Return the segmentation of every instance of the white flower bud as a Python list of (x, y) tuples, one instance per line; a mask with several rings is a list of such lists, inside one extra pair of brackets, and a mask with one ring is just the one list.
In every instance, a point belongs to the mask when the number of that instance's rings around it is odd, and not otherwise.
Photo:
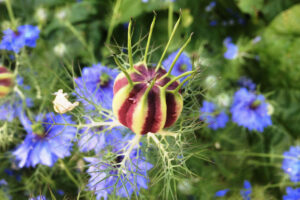
[(74, 109), (75, 107), (79, 105), (79, 102), (77, 102), (71, 103), (67, 98), (67, 93), (63, 93), (63, 90), (61, 89), (57, 91), (59, 92), (55, 92), (54, 95), (56, 95), (56, 96), (53, 102), (55, 112), (60, 113), (58, 114), (63, 114)]
[(56, 13), (56, 17), (61, 20), (64, 20), (67, 16), (67, 10), (66, 9), (62, 9), (60, 10)]
[(205, 85), (207, 88), (211, 88), (215, 87), (217, 83), (217, 79), (216, 76), (212, 75), (208, 76), (205, 80)]
[(182, 180), (179, 182), (177, 186), (179, 191), (184, 194), (188, 195), (193, 193), (193, 187), (191, 181), (187, 179), (183, 179), (185, 180)]
[(216, 98), (217, 100), (217, 104), (224, 107), (228, 107), (230, 103), (230, 99), (229, 95), (225, 93), (223, 93), (219, 94)]
[(35, 15), (36, 19), (41, 22), (45, 22), (47, 19), (48, 14), (47, 13), (45, 9), (41, 7), (37, 9)]
[(66, 47), (64, 43), (60, 43), (56, 45), (53, 50), (54, 50), (54, 53), (58, 56), (62, 57), (66, 52), (67, 48), (66, 50)]

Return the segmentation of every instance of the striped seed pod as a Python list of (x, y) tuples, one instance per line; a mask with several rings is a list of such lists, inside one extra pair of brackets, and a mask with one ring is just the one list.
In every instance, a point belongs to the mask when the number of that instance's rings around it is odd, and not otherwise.
[(114, 88), (113, 111), (119, 122), (130, 129), (137, 134), (145, 135), (149, 132), (155, 133), (158, 132), (164, 128), (170, 127), (179, 118), (183, 105), (183, 99), (179, 91), (175, 89), (179, 86), (179, 81), (175, 80), (171, 81), (173, 77), (169, 76), (164, 77), (167, 73), (164, 69), (160, 69), (155, 72), (155, 68), (149, 68), (142, 63), (134, 65), (134, 71), (128, 73), (132, 81), (131, 85), (124, 73), (120, 73), (117, 77), (114, 84)]
[(122, 71), (115, 79), (113, 91), (114, 93), (112, 109), (115, 116), (116, 116), (120, 123), (129, 128), (135, 133), (141, 135), (149, 133), (157, 133), (163, 129), (169, 127), (175, 123), (180, 116), (183, 106), (183, 99), (180, 90), (181, 86), (190, 78), (186, 78), (181, 84), (178, 80), (195, 72), (192, 71), (186, 72), (177, 77), (172, 76), (171, 72), (178, 58), (191, 39), (191, 36), (179, 51), (168, 72), (164, 69), (161, 64), (170, 43), (179, 24), (180, 18), (178, 20), (165, 48), (161, 58), (156, 67), (147, 66), (147, 56), (151, 37), (156, 17), (154, 17), (150, 30), (145, 53), (144, 60), (134, 65), (132, 57), (131, 36), (131, 29), (132, 21), (129, 22), (128, 31), (128, 53), (130, 68), (126, 70), (115, 55), (114, 58), (116, 63)]
[(14, 77), (13, 73), (12, 73), (6, 68), (2, 66), (0, 66), (0, 98), (2, 98), (4, 97), (11, 91), (14, 84)]

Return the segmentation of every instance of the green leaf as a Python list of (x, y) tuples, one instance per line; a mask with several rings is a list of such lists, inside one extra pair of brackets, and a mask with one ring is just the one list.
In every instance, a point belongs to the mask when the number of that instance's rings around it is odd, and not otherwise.
[(254, 16), (255, 15), (257, 14), (257, 11), (261, 10), (263, 8), (264, 0), (239, 0), (238, 2), (238, 6), (241, 10), (242, 12), (247, 13)]

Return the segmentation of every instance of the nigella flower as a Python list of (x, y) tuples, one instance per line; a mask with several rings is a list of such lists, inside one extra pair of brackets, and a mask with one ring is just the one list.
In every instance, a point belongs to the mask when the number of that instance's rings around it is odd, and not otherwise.
[(261, 132), (262, 132), (264, 128), (271, 125), (272, 123), (270, 115), (268, 113), (268, 105), (265, 101), (265, 97), (262, 95), (257, 95), (254, 93), (249, 91), (245, 88), (241, 88), (234, 94), (232, 106), (231, 105), (232, 120), (238, 124), (239, 125), (247, 128), (250, 130), (255, 130)]
[(72, 126), (68, 126), (67, 124), (74, 124), (70, 116), (66, 115), (54, 115), (53, 113), (49, 113), (44, 116), (39, 114), (36, 118), (36, 122), (32, 123), (24, 114), (21, 121), (27, 134), (22, 144), (21, 143), (13, 153), (18, 163), (19, 168), (26, 167), (34, 167), (38, 164), (53, 166), (56, 161), (60, 158), (63, 158), (70, 155), (70, 150), (72, 146), (72, 141), (76, 133), (76, 128)]
[(294, 146), (296, 147), (291, 146), (289, 151), (284, 152), (283, 154), (285, 158), (283, 160), (282, 164), (282, 168), (286, 174), (287, 173), (289, 176), (291, 181), (294, 182), (299, 182), (300, 180), (300, 158), (299, 160), (300, 152), (300, 146)]
[[(85, 128), (80, 131), (81, 133), (80, 140), (79, 138), (78, 145), (79, 147), (81, 152), (87, 152), (93, 150), (97, 153), (98, 153), (107, 146), (112, 144), (121, 138), (122, 138), (122, 134), (118, 128), (114, 128), (110, 131), (105, 130), (104, 132), (103, 127), (94, 127), (90, 128)], [(86, 120), (86, 123), (91, 123), (90, 120)]]
[(229, 190), (230, 189), (223, 189), (225, 190), (220, 190), (215, 193), (215, 197), (224, 197), (227, 193)]
[(228, 59), (232, 60), (230, 59), (235, 59), (237, 57), (238, 53), (238, 49), (237, 44), (236, 46), (233, 42), (232, 44), (232, 39), (229, 37), (228, 37), (224, 39), (223, 43), (227, 49), (227, 50), (224, 54), (224, 58)]
[(39, 37), (39, 35), (40, 31), (37, 26), (27, 25), (22, 25), (18, 27), (16, 31), (9, 29), (3, 31), (4, 35), (0, 44), (0, 49), (4, 49), (18, 53), (22, 47), (26, 46), (31, 47), (35, 47), (36, 45), (36, 41)]
[(251, 91), (254, 91), (256, 89), (256, 85), (251, 79), (244, 76), (242, 76), (238, 81), (238, 85), (241, 87), (246, 88)]
[[(172, 75), (177, 76), (178, 76), (185, 72), (193, 70), (192, 69), (192, 64), (191, 60), (187, 54), (188, 53), (183, 52), (182, 53), (179, 57), (175, 64), (171, 73)], [(164, 60), (162, 64), (166, 70), (167, 71), (169, 70), (172, 64), (172, 63), (176, 56), (179, 50), (177, 50), (171, 54)], [(180, 78), (181, 81), (185, 79), (186, 78)]]
[(208, 123), (208, 127), (214, 130), (216, 130), (220, 128), (224, 128), (229, 119), (228, 115), (224, 112), (226, 111), (217, 111), (215, 104), (211, 102), (205, 101), (204, 100), (202, 108), (200, 108), (201, 116), (200, 114), (200, 119), (206, 121), (204, 122)]
[(88, 110), (95, 110), (94, 105), (100, 105), (104, 108), (108, 109), (112, 109), (113, 89), (114, 80), (118, 73), (118, 71), (114, 69), (111, 69), (98, 63), (98, 64), (94, 65), (91, 67), (87, 67), (83, 68), (82, 73), (82, 77), (75, 79), (77, 86), (75, 89), (79, 101), (81, 101)]
[[(127, 143), (122, 144), (115, 144), (113, 151), (119, 154), (111, 163), (104, 162), (101, 157), (94, 157), (84, 158), (89, 163), (89, 167), (87, 171), (90, 176), (88, 185), (89, 190), (94, 191), (97, 200), (103, 199), (106, 200), (109, 194), (113, 193), (115, 190), (117, 196), (126, 198), (130, 199), (130, 198), (134, 192), (138, 195), (140, 188), (148, 189), (147, 183), (148, 185), (147, 171), (153, 167), (151, 163), (146, 162), (145, 159), (141, 153), (137, 148), (134, 148), (129, 155), (130, 159), (125, 162), (125, 168), (121, 170), (122, 171), (127, 171), (122, 174), (119, 168), (124, 158), (123, 150), (126, 144)], [(128, 140), (128, 137), (125, 137), (124, 140)]]
[(250, 196), (252, 192), (252, 187), (249, 181), (245, 180), (244, 183), (244, 189), (241, 190), (240, 193), (243, 198), (243, 200), (250, 200), (251, 198)]
[(293, 189), (292, 187), (287, 187), (286, 190), (287, 195), (285, 195), (283, 196), (283, 200), (299, 200), (300, 198), (300, 188)]

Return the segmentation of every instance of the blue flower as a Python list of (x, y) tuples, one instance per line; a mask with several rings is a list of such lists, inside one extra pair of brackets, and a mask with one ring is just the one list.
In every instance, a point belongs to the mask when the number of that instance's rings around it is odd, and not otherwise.
[[(124, 157), (122, 151), (126, 144), (122, 142), (114, 145), (113, 152), (119, 154), (115, 158), (111, 163), (104, 162), (101, 157), (94, 157), (84, 158), (89, 163), (89, 167), (87, 171), (90, 176), (88, 185), (89, 190), (94, 191), (96, 196), (97, 200), (104, 198), (104, 200), (108, 199), (108, 195), (116, 191), (116, 195), (120, 197), (130, 198), (134, 192), (138, 195), (140, 188), (148, 189), (147, 183), (148, 185), (147, 171), (153, 167), (151, 163), (146, 162), (144, 157), (138, 149), (134, 148), (129, 155), (130, 159), (125, 163), (126, 169), (126, 173), (118, 174), (120, 172), (118, 163), (121, 163)], [(126, 137), (122, 140), (128, 142), (129, 137)]]
[[(81, 132), (81, 136), (78, 142), (78, 146), (79, 146), (81, 152), (87, 152), (93, 150), (97, 153), (98, 153), (107, 146), (112, 144), (117, 140), (119, 140), (123, 136), (118, 128), (114, 128), (110, 131), (105, 131), (104, 132), (103, 127), (95, 127), (91, 128), (88, 128), (90, 129), (85, 128), (80, 131)], [(90, 121), (86, 119), (86, 123), (90, 123)]]
[(250, 196), (252, 192), (252, 188), (250, 182), (246, 180), (244, 182), (244, 189), (241, 190), (240, 193), (243, 198), (243, 200), (249, 200), (251, 199)]
[[(192, 64), (191, 60), (187, 54), (188, 53), (183, 52), (182, 53), (179, 57), (175, 64), (171, 73), (172, 75), (177, 76), (178, 76), (185, 72), (193, 70), (192, 69)], [(171, 54), (164, 60), (162, 64), (167, 71), (169, 70), (179, 50), (177, 50)], [(186, 78), (181, 78), (180, 81), (182, 81)]]
[(251, 91), (254, 91), (256, 89), (256, 85), (251, 79), (244, 76), (242, 76), (238, 81), (238, 85), (241, 87), (246, 88)]
[(268, 108), (267, 110), (268, 105), (265, 101), (265, 99), (263, 95), (257, 95), (252, 92), (250, 92), (245, 88), (241, 88), (234, 94), (232, 106), (231, 105), (232, 120), (238, 124), (239, 125), (247, 128), (250, 130), (255, 130), (261, 132), (263, 132), (264, 128), (268, 126), (272, 125), (271, 117), (268, 113)]
[[(44, 116), (39, 114), (36, 118), (36, 122), (32, 123), (25, 115), (22, 116), (21, 121), (27, 134), (22, 144), (21, 143), (13, 153), (18, 163), (19, 168), (26, 167), (34, 167), (38, 164), (53, 166), (56, 161), (60, 158), (63, 158), (70, 155), (70, 151), (72, 146), (72, 141), (76, 134), (76, 128), (71, 126), (63, 125), (61, 124), (74, 124), (70, 116), (66, 115), (54, 115), (53, 113), (49, 113)], [(55, 123), (59, 124), (61, 125), (55, 125)]]
[(225, 190), (220, 190), (215, 193), (215, 197), (224, 197), (227, 193), (229, 190), (230, 189), (223, 189)]
[(283, 196), (283, 200), (299, 200), (300, 198), (300, 188), (293, 189), (292, 187), (287, 187), (286, 190), (287, 195), (285, 195)]
[(217, 20), (211, 20), (209, 24), (211, 27), (212, 25), (212, 27), (217, 25), (218, 24)]
[(39, 37), (40, 30), (39, 30), (37, 26), (27, 25), (22, 25), (17, 28), (17, 32), (10, 29), (4, 30), (3, 33), (4, 35), (0, 44), (0, 49), (4, 49), (18, 53), (22, 47), (23, 48), (24, 46), (35, 47), (36, 45), (36, 41)]
[(300, 146), (294, 146), (296, 147), (291, 146), (289, 151), (284, 152), (283, 154), (285, 158), (283, 160), (282, 164), (282, 168), (284, 171), (284, 172), (288, 174), (292, 182), (299, 182), (300, 180), (300, 158), (299, 160), (300, 154)]
[(228, 37), (224, 39), (223, 43), (227, 49), (227, 50), (224, 54), (224, 58), (227, 59), (235, 59), (238, 55), (238, 46), (233, 43), (232, 44), (232, 39), (229, 37)]
[(224, 128), (229, 120), (229, 118), (227, 114), (223, 111), (218, 112), (214, 103), (206, 101), (203, 101), (203, 105), (200, 109), (201, 115), (200, 114), (200, 119), (206, 121), (204, 122), (208, 123), (208, 127), (214, 130), (216, 130), (220, 128)]
[(114, 80), (118, 74), (118, 70), (107, 68), (99, 63), (91, 67), (87, 67), (83, 68), (82, 73), (82, 77), (75, 79), (77, 86), (75, 89), (78, 100), (82, 102), (87, 110), (95, 110), (95, 105), (99, 105), (107, 109), (112, 109), (113, 90)]

